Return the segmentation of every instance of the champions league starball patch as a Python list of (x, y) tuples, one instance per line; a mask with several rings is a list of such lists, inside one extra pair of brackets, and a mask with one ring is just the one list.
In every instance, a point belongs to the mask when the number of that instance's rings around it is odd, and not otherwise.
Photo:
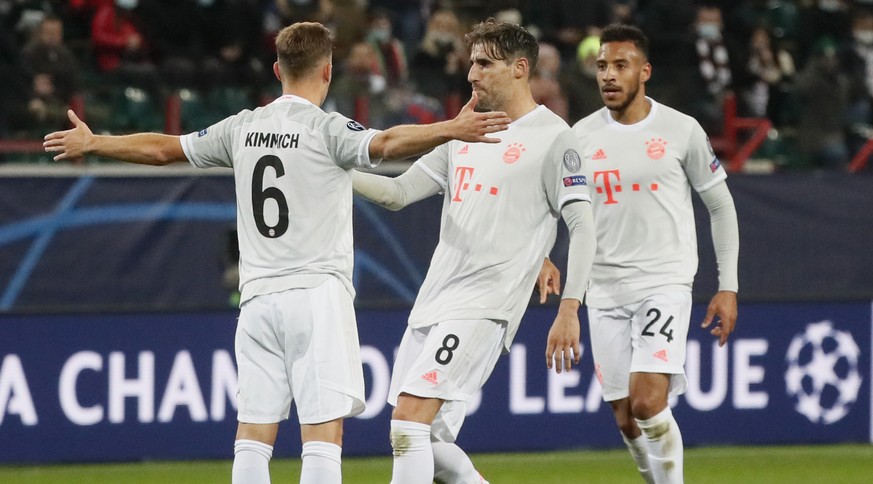
[(564, 152), (563, 157), (563, 163), (565, 167), (569, 172), (574, 173), (578, 172), (581, 168), (581, 159), (579, 155), (574, 149), (569, 149)]
[(362, 131), (366, 129), (365, 127), (356, 121), (351, 120), (346, 125), (349, 130), (356, 131)]

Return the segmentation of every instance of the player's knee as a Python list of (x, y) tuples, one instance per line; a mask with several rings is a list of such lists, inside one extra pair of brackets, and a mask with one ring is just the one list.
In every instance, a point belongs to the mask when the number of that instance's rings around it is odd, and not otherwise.
[(646, 420), (661, 412), (667, 406), (667, 402), (660, 398), (654, 395), (641, 395), (632, 399), (631, 404), (631, 412), (634, 418), (638, 420)]
[(420, 423), (430, 425), (433, 421), (443, 402), (437, 399), (419, 397), (404, 393), (399, 396), (397, 405), (392, 412), (392, 419), (397, 420)]

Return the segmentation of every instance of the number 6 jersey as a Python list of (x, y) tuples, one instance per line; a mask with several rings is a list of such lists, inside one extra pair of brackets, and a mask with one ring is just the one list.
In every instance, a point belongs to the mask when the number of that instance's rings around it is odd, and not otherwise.
[(374, 167), (380, 160), (369, 159), (369, 141), (380, 131), (367, 128), (337, 113), (327, 113), (305, 99), (286, 94), (266, 106), (231, 116), (199, 132), (186, 135), (180, 139), (186, 156), (195, 167), (232, 167), (234, 171), (240, 256), (240, 281), (241, 303), (254, 296), (295, 288), (313, 287), (332, 276), (338, 277), (353, 296), (352, 275), (353, 253), (351, 169), (355, 167)]

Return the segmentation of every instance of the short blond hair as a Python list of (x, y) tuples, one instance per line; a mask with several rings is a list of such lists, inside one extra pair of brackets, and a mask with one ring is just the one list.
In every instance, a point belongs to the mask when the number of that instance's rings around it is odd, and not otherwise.
[(286, 27), (280, 31), (275, 40), (279, 67), (283, 74), (293, 80), (301, 79), (308, 76), (325, 60), (330, 61), (333, 53), (333, 41), (331, 32), (324, 25), (314, 22), (299, 22)]

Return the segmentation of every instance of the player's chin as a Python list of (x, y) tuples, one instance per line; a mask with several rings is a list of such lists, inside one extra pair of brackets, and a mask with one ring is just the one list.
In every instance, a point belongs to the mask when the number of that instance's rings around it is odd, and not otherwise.
[(627, 105), (627, 101), (623, 98), (619, 97), (612, 97), (602, 96), (603, 103), (608, 109), (613, 110), (620, 110), (624, 109)]

